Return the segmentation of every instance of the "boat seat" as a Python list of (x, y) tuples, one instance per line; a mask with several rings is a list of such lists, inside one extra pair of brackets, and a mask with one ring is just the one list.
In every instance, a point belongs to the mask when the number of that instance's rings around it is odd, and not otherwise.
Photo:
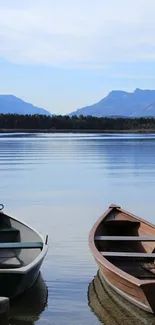
[(0, 243), (9, 242), (15, 242), (19, 240), (20, 232), (18, 229), (12, 227), (8, 227), (6, 226), (4, 227), (0, 227)]
[(8, 243), (0, 243), (0, 249), (28, 249), (39, 248), (41, 249), (43, 247), (43, 243), (41, 242), (10, 242)]
[(130, 257), (141, 258), (155, 258), (155, 253), (144, 253), (128, 252), (119, 252), (105, 251), (101, 251), (99, 252), (103, 255), (101, 256), (108, 257), (123, 257), (130, 258), (128, 257), (132, 258)]
[(23, 266), (23, 264), (15, 257), (11, 257), (13, 258), (6, 258), (8, 259), (4, 258), (0, 258), (0, 269), (6, 269), (15, 268), (19, 268)]
[(17, 233), (18, 232), (19, 234), (19, 230), (15, 228), (11, 227), (9, 228), (0, 228), (0, 233), (3, 232), (3, 233), (6, 232), (16, 232)]
[(129, 236), (138, 235), (138, 230), (140, 226), (140, 222), (127, 220), (110, 220), (104, 221), (103, 219), (101, 230), (102, 232), (99, 233), (99, 235), (103, 233), (103, 231), (105, 235), (121, 236), (122, 234), (126, 236), (129, 235)]
[(143, 241), (150, 242), (155, 242), (155, 237), (151, 236), (95, 236), (95, 238), (93, 238), (97, 241), (101, 241), (99, 240), (104, 241), (141, 241), (145, 242)]
[(136, 229), (140, 227), (140, 222), (136, 221), (125, 220), (121, 220), (117, 219), (119, 220), (113, 220), (103, 221), (103, 223), (102, 223), (104, 227), (108, 228), (112, 228), (110, 227), (115, 228), (115, 227), (117, 228), (121, 228), (128, 227), (129, 229), (133, 229), (137, 228)]
[(19, 259), (11, 249), (1, 249), (0, 252), (0, 269), (17, 268), (21, 267), (23, 266), (23, 262)]

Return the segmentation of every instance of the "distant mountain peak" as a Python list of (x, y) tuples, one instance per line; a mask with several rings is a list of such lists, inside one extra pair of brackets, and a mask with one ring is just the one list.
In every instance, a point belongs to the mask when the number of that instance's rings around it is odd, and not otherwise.
[(1, 94), (0, 97), (0, 114), (22, 114), (24, 115), (29, 114), (31, 115), (35, 114), (44, 115), (52, 115), (51, 113), (44, 109), (33, 105), (30, 103), (26, 102), (23, 100), (11, 94), (7, 95)]
[(106, 98), (117, 98), (120, 97), (118, 98), (123, 97), (125, 96), (130, 94), (129, 93), (125, 91), (116, 90), (112, 90), (111, 93), (110, 91)]
[(143, 92), (147, 90), (143, 90), (139, 88), (136, 88), (134, 92), (134, 93), (139, 92)]
[(109, 92), (108, 96), (111, 95), (116, 95), (129, 94), (128, 92), (119, 90), (111, 90), (113, 91)]
[(69, 114), (70, 116), (77, 115), (77, 116), (82, 115), (87, 116), (89, 115), (99, 117), (105, 117), (107, 116), (112, 117), (116, 116), (129, 117), (146, 117), (151, 116), (149, 117), (155, 116), (155, 90), (149, 90), (147, 89), (143, 90), (139, 88), (135, 88), (134, 92), (129, 92), (118, 90), (112, 90), (105, 98), (101, 99), (98, 103), (79, 109), (76, 111)]

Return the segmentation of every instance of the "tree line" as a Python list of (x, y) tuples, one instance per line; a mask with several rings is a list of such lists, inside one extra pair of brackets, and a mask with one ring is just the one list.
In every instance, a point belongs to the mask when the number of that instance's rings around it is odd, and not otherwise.
[(96, 130), (107, 131), (111, 130), (112, 131), (117, 130), (115, 131), (132, 130), (155, 130), (155, 118), (125, 118), (119, 117), (115, 118), (101, 117), (101, 118), (89, 116), (86, 117), (81, 115), (80, 117), (74, 116), (70, 117), (68, 116), (64, 116), (58, 115), (60, 116), (32, 115), (5, 114), (0, 114), (0, 129), (15, 129), (32, 130), (30, 129), (37, 130), (69, 130)]

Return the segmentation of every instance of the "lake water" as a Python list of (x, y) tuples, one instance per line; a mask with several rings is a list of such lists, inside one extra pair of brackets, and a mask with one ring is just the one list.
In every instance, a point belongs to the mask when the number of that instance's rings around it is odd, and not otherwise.
[(29, 315), (24, 301), (23, 309), (13, 305), (10, 324), (27, 325), (37, 324), (90, 325), (98, 325), (100, 321), (88, 305), (87, 293), (89, 284), (97, 273), (97, 267), (88, 248), (88, 235), (92, 226), (97, 219), (111, 203), (115, 203), (132, 212), (150, 221), (155, 222), (155, 135), (119, 134), (0, 134), (0, 203), (4, 203), (6, 212), (26, 222), (43, 234), (49, 234), (49, 250), (42, 267), (42, 276), (48, 289), (47, 305), (34, 310), (31, 302), (31, 315)]

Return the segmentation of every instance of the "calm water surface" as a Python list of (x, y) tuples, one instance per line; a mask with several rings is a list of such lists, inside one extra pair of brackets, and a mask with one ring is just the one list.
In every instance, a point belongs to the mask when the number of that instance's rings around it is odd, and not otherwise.
[(31, 315), (27, 316), (27, 310), (12, 307), (12, 312), (14, 319), (10, 324), (53, 324), (65, 324), (96, 325), (103, 321), (92, 312), (88, 304), (87, 290), (97, 271), (97, 267), (89, 251), (87, 240), (90, 229), (96, 220), (111, 203), (117, 203), (126, 209), (155, 223), (155, 213), (154, 209), (155, 201), (154, 195), (155, 191), (155, 135), (123, 135), (115, 134), (111, 135), (75, 134), (2, 134), (0, 138), (0, 200), (5, 206), (5, 211), (25, 221), (45, 235), (49, 233), (49, 251), (42, 267), (42, 276), (48, 289), (47, 305), (40, 309), (36, 318), (36, 311), (31, 310)]

